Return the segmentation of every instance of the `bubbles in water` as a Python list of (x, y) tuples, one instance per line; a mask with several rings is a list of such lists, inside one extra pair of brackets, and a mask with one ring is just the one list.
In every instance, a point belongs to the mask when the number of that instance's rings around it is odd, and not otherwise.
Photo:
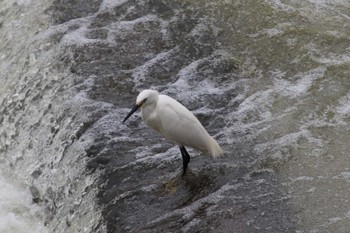
[(4, 174), (0, 174), (0, 232), (23, 233), (27, 233), (48, 232), (46, 228), (41, 223), (36, 221), (33, 217), (43, 210), (36, 205), (32, 203), (31, 195), (28, 189), (27, 189), (19, 183), (14, 180), (4, 176)]

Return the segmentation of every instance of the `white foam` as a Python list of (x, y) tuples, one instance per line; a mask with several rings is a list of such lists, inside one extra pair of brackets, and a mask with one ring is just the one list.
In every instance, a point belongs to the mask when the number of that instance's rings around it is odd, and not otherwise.
[(349, 1), (345, 0), (307, 0), (310, 2), (316, 4), (326, 4), (339, 5), (343, 5)]
[(282, 3), (281, 0), (266, 0), (267, 3), (271, 4), (274, 9), (279, 10), (286, 11), (290, 11), (295, 10), (295, 8), (289, 5)]
[(33, 2), (30, 0), (17, 0), (17, 4), (20, 6), (28, 6)]
[[(330, 54), (326, 55), (328, 56), (324, 56), (320, 58), (316, 57), (313, 57), (314, 60), (320, 63), (324, 64), (328, 66), (337, 65), (349, 64), (350, 62), (350, 56), (346, 54), (340, 54), (342, 55), (334, 54), (328, 55)], [(348, 48), (349, 50), (350, 48), (350, 47)]]
[(336, 108), (336, 112), (341, 115), (344, 116), (346, 116), (350, 114), (350, 94), (349, 94), (339, 100), (339, 104)]
[(275, 71), (272, 73), (274, 88), (276, 90), (282, 95), (294, 98), (308, 93), (308, 92), (315, 80), (320, 79), (318, 78), (324, 77), (326, 71), (326, 67), (318, 67), (318, 68), (310, 70), (306, 72), (298, 74), (291, 78), (291, 82), (284, 77), (285, 73), (281, 71)]
[(292, 182), (305, 181), (312, 181), (315, 179), (313, 177), (303, 176), (299, 176), (301, 177), (292, 178), (291, 180)]
[(67, 46), (72, 45), (77, 45), (82, 46), (82, 45), (95, 43), (101, 41), (100, 39), (89, 39), (85, 37), (85, 32), (86, 34), (87, 30), (86, 26), (82, 26), (76, 30), (66, 33), (63, 37), (61, 41), (62, 44)]
[(317, 6), (316, 9), (319, 8), (327, 10), (327, 11), (335, 13), (340, 16), (345, 18), (346, 19), (350, 19), (350, 16), (341, 12), (338, 10), (337, 9), (338, 7), (344, 9), (344, 5), (345, 5), (349, 2), (346, 0), (307, 0), (311, 3)]
[(209, 79), (205, 79), (197, 82), (196, 78), (198, 74), (199, 67), (203, 64), (210, 63), (215, 65), (215, 63), (219, 63), (229, 55), (222, 51), (217, 51), (212, 55), (196, 60), (184, 67), (177, 73), (178, 79), (173, 83), (168, 85), (167, 88), (166, 94), (168, 94), (180, 101), (180, 102), (191, 101), (193, 100), (194, 96), (204, 96), (212, 94), (217, 95), (223, 94), (226, 89), (229, 89), (236, 84), (234, 82), (225, 88), (220, 87), (217, 83), (217, 81), (213, 81)]
[(280, 0), (264, 0), (269, 4), (275, 9), (288, 12), (293, 11), (299, 11), (305, 17), (313, 17), (314, 14), (319, 15), (323, 15), (323, 12), (328, 13), (342, 17), (346, 19), (350, 19), (350, 17), (346, 11), (346, 7), (345, 7), (349, 0), (319, 0), (297, 1), (291, 1), (284, 3)]
[(44, 233), (48, 232), (44, 226), (42, 222), (38, 222), (38, 218), (36, 216), (38, 210), (39, 212), (39, 207), (34, 205), (32, 202), (32, 198), (31, 194), (29, 190), (18, 183), (15, 183), (13, 180), (7, 179), (0, 173), (0, 233), (35, 233), (39, 232)]
[(140, 85), (142, 82), (143, 81), (147, 79), (147, 75), (149, 74), (149, 70), (154, 66), (160, 66), (163, 62), (167, 60), (168, 56), (169, 57), (175, 52), (174, 49), (172, 49), (158, 54), (154, 57), (140, 66), (135, 68), (133, 74), (134, 81), (137, 87), (138, 83)]
[(257, 144), (254, 148), (254, 149), (256, 152), (261, 154), (267, 152), (265, 151), (270, 151), (272, 150), (290, 146), (297, 147), (297, 144), (300, 138), (304, 137), (305, 138), (310, 138), (310, 136), (309, 132), (305, 131), (299, 131), (301, 132), (297, 132), (288, 134), (276, 139), (273, 141), (265, 143)]
[(250, 124), (256, 124), (272, 119), (272, 114), (270, 110), (275, 98), (274, 95), (274, 91), (270, 89), (266, 90), (264, 90), (255, 92), (254, 94), (246, 98), (240, 105), (236, 113), (238, 115), (236, 116), (239, 120), (240, 118), (240, 122), (246, 122)]
[(339, 179), (347, 181), (345, 182), (350, 182), (350, 172), (344, 172), (340, 173), (340, 174), (333, 177), (333, 179)]
[(100, 6), (100, 11), (102, 11), (114, 8), (115, 7), (119, 6), (128, 1), (129, 0), (103, 0), (103, 1)]

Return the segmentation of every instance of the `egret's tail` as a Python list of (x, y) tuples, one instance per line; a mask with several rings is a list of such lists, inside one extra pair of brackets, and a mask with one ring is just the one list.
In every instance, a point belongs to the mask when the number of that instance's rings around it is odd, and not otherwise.
[(223, 153), (223, 152), (219, 145), (214, 138), (210, 137), (211, 140), (209, 140), (209, 151), (214, 158), (220, 157)]

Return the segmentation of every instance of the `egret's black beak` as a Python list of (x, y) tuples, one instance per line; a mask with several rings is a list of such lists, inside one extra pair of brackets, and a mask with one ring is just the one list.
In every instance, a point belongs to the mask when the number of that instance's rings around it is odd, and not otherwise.
[(135, 105), (132, 109), (127, 115), (124, 119), (122, 123), (124, 123), (134, 112), (138, 110), (138, 108), (142, 105)]

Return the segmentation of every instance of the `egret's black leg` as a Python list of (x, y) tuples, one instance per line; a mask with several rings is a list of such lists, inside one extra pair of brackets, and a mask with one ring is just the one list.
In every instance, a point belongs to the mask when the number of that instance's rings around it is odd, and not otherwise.
[(183, 163), (183, 169), (182, 178), (186, 173), (186, 172), (188, 165), (190, 161), (190, 157), (187, 151), (184, 146), (180, 146), (180, 150), (182, 155)]

